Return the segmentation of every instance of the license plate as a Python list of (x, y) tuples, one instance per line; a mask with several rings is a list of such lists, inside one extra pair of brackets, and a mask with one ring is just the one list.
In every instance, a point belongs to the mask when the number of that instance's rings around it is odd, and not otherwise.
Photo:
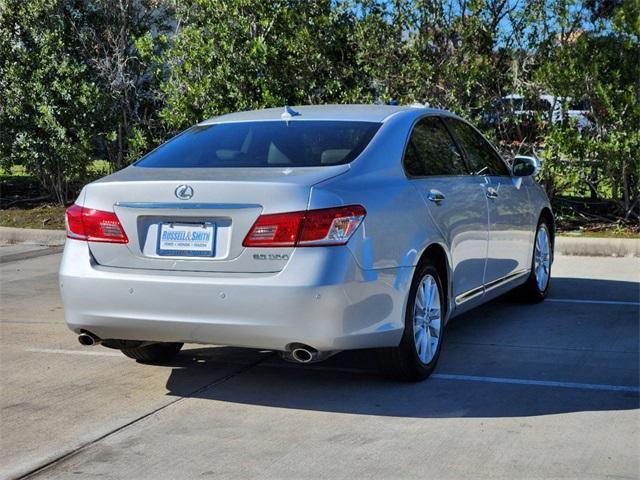
[(211, 223), (197, 224), (162, 223), (159, 229), (157, 248), (157, 254), (163, 256), (209, 257), (215, 256), (215, 241), (216, 225)]

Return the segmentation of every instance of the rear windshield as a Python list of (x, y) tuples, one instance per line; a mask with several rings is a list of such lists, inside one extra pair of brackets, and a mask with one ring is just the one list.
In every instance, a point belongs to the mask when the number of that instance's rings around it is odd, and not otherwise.
[(257, 122), (227, 123), (193, 127), (151, 152), (135, 164), (139, 167), (175, 168), (259, 167), (297, 167), (338, 165), (350, 162), (360, 154), (380, 127), (380, 123), (340, 121), (262, 121)]
[(588, 99), (582, 99), (582, 100), (571, 102), (569, 108), (571, 110), (575, 110), (586, 111), (590, 110), (591, 105)]

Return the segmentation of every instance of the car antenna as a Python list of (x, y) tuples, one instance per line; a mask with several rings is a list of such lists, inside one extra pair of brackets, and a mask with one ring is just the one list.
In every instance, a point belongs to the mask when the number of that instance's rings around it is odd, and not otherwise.
[(281, 115), (281, 119), (286, 121), (288, 122), (292, 117), (300, 115), (300, 113), (294, 110), (290, 107), (287, 105), (285, 105), (283, 113)]

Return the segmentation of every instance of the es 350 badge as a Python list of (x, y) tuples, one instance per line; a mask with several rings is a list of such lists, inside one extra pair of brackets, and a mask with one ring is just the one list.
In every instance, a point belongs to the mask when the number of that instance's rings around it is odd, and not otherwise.
[(289, 255), (287, 254), (254, 254), (253, 257), (254, 260), (287, 260), (289, 259)]

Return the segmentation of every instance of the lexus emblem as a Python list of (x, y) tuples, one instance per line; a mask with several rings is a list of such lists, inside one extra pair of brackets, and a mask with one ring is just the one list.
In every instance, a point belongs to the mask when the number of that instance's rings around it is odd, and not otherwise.
[(179, 185), (175, 190), (175, 196), (179, 199), (184, 200), (188, 200), (192, 198), (194, 193), (194, 191), (192, 187), (188, 185), (184, 184), (183, 185)]

